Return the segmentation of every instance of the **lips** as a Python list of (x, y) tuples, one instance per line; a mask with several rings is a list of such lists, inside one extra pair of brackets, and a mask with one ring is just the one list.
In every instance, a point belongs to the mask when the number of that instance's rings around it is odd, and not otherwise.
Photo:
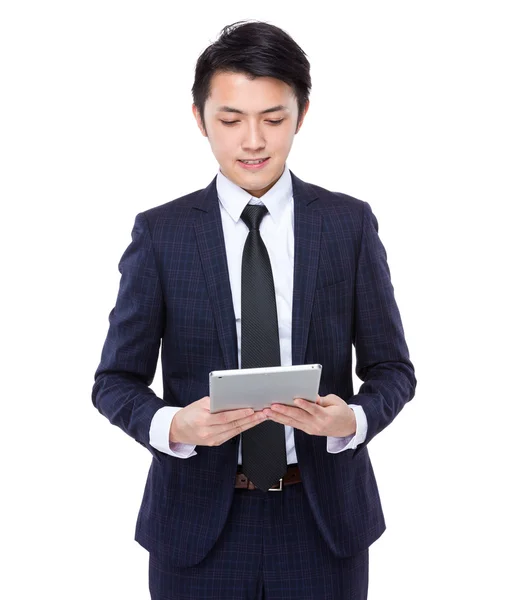
[(264, 159), (257, 159), (255, 160), (260, 160), (260, 162), (254, 163), (255, 162), (249, 163), (247, 163), (242, 160), (238, 160), (239, 165), (243, 168), (247, 170), (258, 170), (264, 168), (268, 163), (270, 159), (270, 157), (268, 157)]

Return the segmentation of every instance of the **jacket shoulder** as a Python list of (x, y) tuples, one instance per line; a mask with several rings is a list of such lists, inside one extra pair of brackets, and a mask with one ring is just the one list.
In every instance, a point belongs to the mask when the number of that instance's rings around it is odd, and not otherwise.
[(369, 206), (367, 202), (346, 193), (330, 190), (318, 185), (312, 184), (307, 184), (314, 192), (321, 202), (318, 203), (321, 210), (326, 211), (343, 213), (346, 212), (362, 216), (365, 207)]
[(191, 208), (195, 205), (200, 194), (204, 193), (204, 189), (200, 189), (175, 199), (145, 210), (143, 213), (147, 220), (151, 222), (166, 218), (172, 218), (180, 214), (182, 215), (189, 212)]

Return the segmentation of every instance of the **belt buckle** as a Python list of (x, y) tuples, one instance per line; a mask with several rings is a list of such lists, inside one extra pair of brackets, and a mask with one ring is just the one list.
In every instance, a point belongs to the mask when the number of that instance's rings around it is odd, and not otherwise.
[(278, 492), (283, 490), (283, 478), (280, 478), (279, 483), (279, 487), (277, 488), (278, 487), (269, 488), (268, 491), (273, 491)]

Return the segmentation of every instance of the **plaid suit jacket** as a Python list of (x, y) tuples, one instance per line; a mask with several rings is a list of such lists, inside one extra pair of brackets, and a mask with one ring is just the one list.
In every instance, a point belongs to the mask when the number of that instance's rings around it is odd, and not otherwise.
[[(163, 406), (184, 406), (209, 394), (209, 371), (238, 368), (236, 329), (215, 177), (207, 187), (138, 215), (134, 223), (131, 242), (120, 260), (121, 279), (116, 304), (109, 316), (109, 327), (91, 397), (95, 406), (106, 417), (151, 452), (152, 460), (137, 521), (135, 538), (143, 547), (179, 567), (197, 564), (211, 548), (221, 532), (231, 504), (237, 465), (237, 437), (217, 447), (199, 447), (197, 456), (183, 460), (162, 453), (149, 445), (149, 426), (156, 411)], [(415, 394), (416, 380), (395, 299), (385, 250), (378, 236), (378, 223), (368, 203), (304, 182), (291, 173), (293, 184), (295, 256), (292, 331), (292, 364), (319, 363), (323, 366), (319, 395), (334, 393), (348, 402), (363, 405), (369, 426), (365, 442), (355, 449), (332, 455), (326, 451), (326, 437), (309, 435), (295, 428), (295, 443), (304, 489), (319, 529), (336, 557), (347, 557), (370, 546), (386, 528), (367, 445), (374, 436), (384, 429)], [(150, 390), (162, 340), (163, 398)], [(356, 375), (364, 382), (355, 396), (352, 380), (352, 347), (356, 354)]]

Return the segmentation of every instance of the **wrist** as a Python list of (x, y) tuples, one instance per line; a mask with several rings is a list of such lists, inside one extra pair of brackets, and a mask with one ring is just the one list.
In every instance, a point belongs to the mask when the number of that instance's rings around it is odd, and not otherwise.
[(351, 430), (352, 430), (350, 435), (355, 435), (357, 431), (357, 421), (355, 413), (353, 409), (351, 408), (350, 407), (350, 411), (352, 414), (352, 425)]
[(179, 427), (178, 416), (180, 411), (177, 411), (173, 417), (170, 426), (169, 439), (169, 443), (172, 444), (180, 443)]

